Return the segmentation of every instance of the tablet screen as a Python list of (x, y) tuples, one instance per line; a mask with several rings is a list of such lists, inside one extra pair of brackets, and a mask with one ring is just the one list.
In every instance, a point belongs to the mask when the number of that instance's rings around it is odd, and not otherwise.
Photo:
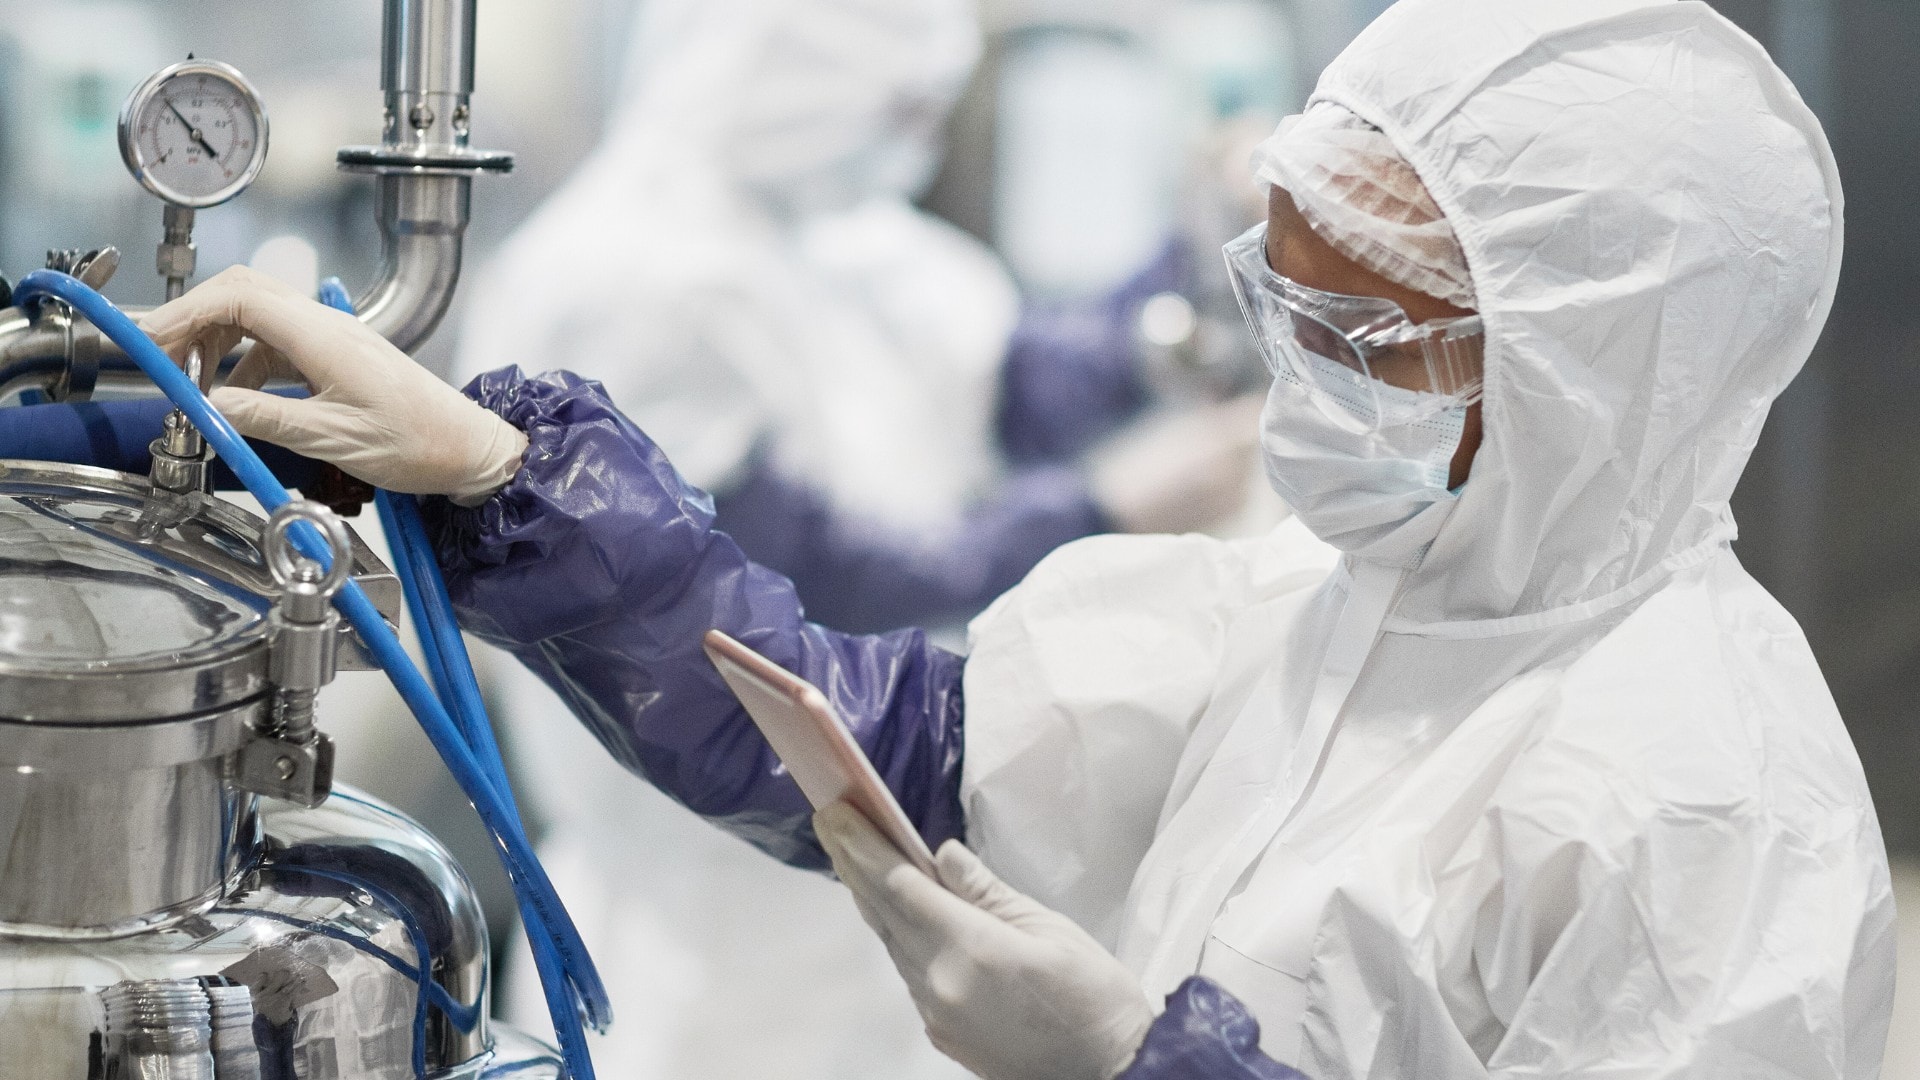
[(702, 640), (706, 653), (816, 810), (843, 800), (855, 806), (917, 867), (938, 881), (930, 850), (825, 697), (817, 688), (718, 630), (710, 630)]

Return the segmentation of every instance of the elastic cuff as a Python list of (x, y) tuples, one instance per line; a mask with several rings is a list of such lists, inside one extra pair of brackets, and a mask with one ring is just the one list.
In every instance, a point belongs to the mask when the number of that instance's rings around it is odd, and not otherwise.
[[(661, 525), (645, 553), (653, 565), (676, 568), (691, 565), (705, 545), (714, 512), (709, 497), (680, 478), (662, 452), (607, 399), (599, 384), (562, 371), (527, 377), (515, 366), (478, 375), (462, 392), (501, 419), (527, 442), (519, 454), (502, 455), (503, 469), (463, 496), (482, 496), (476, 505), (462, 505), (451, 499), (425, 499), (421, 508), (449, 579), (518, 559), (543, 559), (556, 538), (553, 522), (582, 520), (612, 506), (657, 507), (648, 513)], [(670, 513), (656, 506), (670, 503)]]
[(1133, 1061), (1115, 1080), (1309, 1080), (1303, 1074), (1266, 1056), (1259, 1048), (1260, 1025), (1236, 998), (1211, 980), (1196, 976), (1186, 979), (1167, 999), (1167, 1009), (1154, 1021)]
[(449, 493), (449, 499), (457, 505), (467, 508), (477, 507), (503, 489), (521, 469), (530, 444), (527, 434), (501, 419), (494, 430), (488, 456), (490, 465), (461, 491)]

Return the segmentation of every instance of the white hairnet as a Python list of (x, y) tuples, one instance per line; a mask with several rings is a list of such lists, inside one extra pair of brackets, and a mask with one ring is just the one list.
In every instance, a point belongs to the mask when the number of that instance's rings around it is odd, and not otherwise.
[(1289, 116), (1254, 153), (1256, 176), (1289, 192), (1311, 227), (1342, 255), (1398, 284), (1469, 309), (1478, 308), (1476, 295), (1464, 253), (1455, 232), (1418, 175), (1381, 131), (1339, 104), (1320, 102), (1301, 115)]

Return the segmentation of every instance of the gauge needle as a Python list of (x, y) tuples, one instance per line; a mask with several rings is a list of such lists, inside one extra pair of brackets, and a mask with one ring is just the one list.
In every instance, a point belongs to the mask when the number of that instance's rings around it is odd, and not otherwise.
[(169, 108), (184, 126), (188, 129), (191, 139), (199, 144), (211, 158), (217, 160), (219, 155), (205, 138), (201, 130), (194, 126), (177, 107), (170, 98), (163, 98)]

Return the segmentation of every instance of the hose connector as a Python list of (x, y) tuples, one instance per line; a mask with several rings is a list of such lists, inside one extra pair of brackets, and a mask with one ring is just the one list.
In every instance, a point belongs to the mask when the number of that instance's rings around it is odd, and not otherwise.
[[(203, 437), (184, 412), (176, 408), (168, 413), (164, 421), (162, 435), (149, 445), (151, 457), (150, 482), (155, 489), (180, 494), (195, 492), (212, 493), (210, 468), (213, 456)], [(183, 369), (197, 387), (203, 380), (203, 361), (200, 346), (190, 348)]]

